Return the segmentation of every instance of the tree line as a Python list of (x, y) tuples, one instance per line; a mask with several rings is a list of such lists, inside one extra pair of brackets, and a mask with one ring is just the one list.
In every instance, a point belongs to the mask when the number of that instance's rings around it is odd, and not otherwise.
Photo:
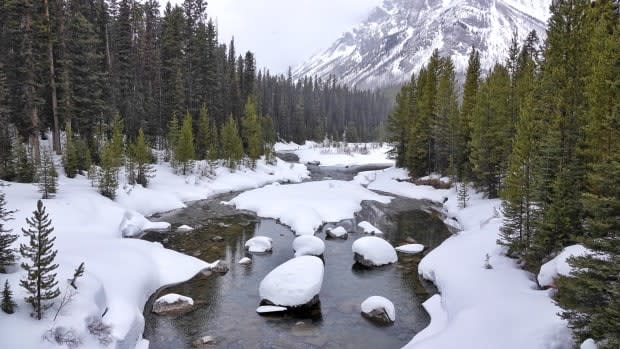
[(507, 255), (518, 259), (526, 269), (534, 271), (568, 245), (580, 243), (591, 249), (590, 255), (570, 259), (569, 263), (575, 268), (572, 275), (558, 278), (555, 299), (564, 310), (561, 315), (566, 318), (578, 339), (594, 338), (601, 348), (617, 348), (620, 344), (620, 164), (620, 7), (617, 0), (566, 0), (553, 2), (546, 38), (541, 46), (535, 32), (530, 33), (523, 44), (514, 39), (505, 63), (499, 63), (487, 72), (481, 71), (479, 53), (472, 49), (463, 87), (462, 101), (458, 99), (453, 62), (435, 52), (426, 66), (401, 89), (387, 123), (388, 137), (395, 145), (392, 152), (399, 165), (407, 168), (413, 177), (437, 173), (451, 176), (457, 184), (460, 206), (467, 205), (467, 186), (473, 186), (492, 198), (501, 197), (504, 220), (499, 243), (506, 246)]
[[(122, 119), (124, 136), (131, 142), (137, 138), (141, 128), (148, 145), (161, 149), (171, 146), (166, 142), (170, 123), (175, 117), (180, 121), (187, 114), (191, 115), (194, 134), (198, 134), (202, 109), (207, 107), (209, 120), (215, 131), (212, 136), (222, 137), (223, 129), (231, 116), (239, 132), (243, 132), (242, 123), (248, 101), (252, 99), (259, 117), (271, 119), (271, 133), (282, 139), (299, 141), (329, 137), (334, 139), (367, 140), (377, 137), (377, 129), (387, 114), (390, 102), (379, 92), (360, 91), (338, 84), (334, 76), (326, 79), (307, 77), (294, 82), (289, 70), (288, 75), (273, 75), (267, 70), (257, 70), (254, 53), (237, 54), (234, 39), (228, 44), (220, 43), (215, 23), (207, 17), (205, 0), (185, 0), (181, 6), (166, 5), (161, 15), (158, 0), (1, 0), (0, 5), (0, 100), (0, 124), (11, 126), (0, 129), (0, 179), (32, 181), (27, 168), (29, 158), (40, 161), (39, 142), (50, 129), (54, 151), (61, 155), (65, 131), (69, 129), (80, 156), (88, 156), (93, 163), (100, 164), (103, 160), (102, 136), (110, 141), (113, 130), (111, 126), (117, 115)], [(201, 148), (195, 156), (205, 155)]]

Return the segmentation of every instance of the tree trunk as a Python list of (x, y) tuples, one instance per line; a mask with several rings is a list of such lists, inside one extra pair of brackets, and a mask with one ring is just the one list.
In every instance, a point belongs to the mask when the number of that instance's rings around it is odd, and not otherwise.
[(50, 85), (51, 91), (51, 97), (53, 121), (53, 149), (57, 155), (61, 155), (60, 128), (58, 113), (57, 95), (55, 77), (54, 63), (53, 46), (51, 29), (48, 0), (44, 0), (44, 7), (48, 38), (47, 48), (48, 52)]
[(30, 127), (29, 142), (32, 149), (35, 163), (38, 163), (40, 159), (40, 149), (39, 145), (40, 133), (40, 122), (36, 102), (35, 71), (33, 49), (32, 16), (32, 5), (27, 2), (24, 19), (24, 47), (27, 73), (26, 74), (27, 81), (25, 83), (26, 115), (29, 115), (31, 123)]

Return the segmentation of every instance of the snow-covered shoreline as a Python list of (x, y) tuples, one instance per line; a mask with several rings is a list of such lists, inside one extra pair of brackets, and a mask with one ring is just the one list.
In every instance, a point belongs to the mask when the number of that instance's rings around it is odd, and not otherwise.
[[(176, 174), (167, 163), (155, 165), (156, 172), (147, 189), (137, 185), (131, 186), (121, 183), (114, 201), (101, 196), (85, 176), (70, 179), (61, 174), (59, 178), (59, 191), (56, 198), (44, 201), (55, 229), (59, 283), (61, 291), (65, 292), (66, 282), (80, 263), (84, 262), (86, 266), (85, 276), (78, 280), (78, 293), (53, 322), (55, 310), (51, 308), (43, 320), (37, 321), (29, 316), (30, 306), (24, 302), (24, 294), (19, 284), (24, 272), (17, 267), (11, 274), (0, 274), (2, 284), (8, 279), (18, 306), (16, 314), (10, 315), (0, 312), (0, 347), (10, 349), (58, 348), (58, 345), (42, 339), (46, 332), (52, 328), (65, 327), (81, 340), (81, 348), (104, 348), (89, 332), (86, 325), (89, 317), (101, 318), (112, 329), (113, 347), (126, 349), (148, 346), (142, 338), (144, 326), (143, 309), (149, 297), (160, 288), (187, 280), (212, 265), (199, 259), (166, 249), (161, 244), (122, 237), (120, 223), (128, 215), (142, 228), (151, 224), (145, 216), (185, 207), (186, 202), (204, 199), (223, 193), (260, 187), (277, 181), (300, 182), (309, 175), (305, 165), (285, 163), (279, 159), (274, 166), (259, 160), (255, 170), (243, 169), (233, 172), (219, 166), (211, 178), (194, 175), (184, 176)], [(34, 184), (7, 183), (0, 190), (6, 193), (7, 209), (17, 211), (6, 225), (18, 235), (40, 196)], [(25, 241), (21, 236), (17, 244)]]
[[(393, 168), (386, 170), (361, 173), (354, 180), (370, 189), (411, 198), (432, 200), (440, 203), (445, 201), (444, 208), (449, 220), (457, 218), (462, 230), (445, 241), (423, 258), (418, 267), (419, 274), (436, 285), (440, 293), (429, 299), (424, 306), (431, 316), (431, 324), (417, 335), (404, 348), (409, 349), (434, 348), (502, 348), (506, 349), (535, 348), (550, 348), (565, 349), (572, 348), (573, 344), (567, 323), (557, 315), (562, 310), (555, 305), (548, 291), (538, 289), (535, 276), (519, 268), (515, 261), (506, 257), (503, 248), (496, 243), (502, 222), (500, 200), (483, 198), (481, 194), (471, 191), (467, 209), (458, 208), (457, 192), (453, 189), (435, 189), (429, 186), (421, 186), (405, 181), (397, 181), (408, 178), (405, 170)], [(487, 254), (492, 269), (484, 268)]]

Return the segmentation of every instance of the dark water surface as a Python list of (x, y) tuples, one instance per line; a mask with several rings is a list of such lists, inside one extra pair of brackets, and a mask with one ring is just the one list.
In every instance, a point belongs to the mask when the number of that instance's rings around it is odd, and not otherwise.
[[(429, 317), (420, 305), (433, 293), (432, 287), (420, 281), (417, 274), (417, 265), (422, 256), (399, 255), (399, 262), (393, 265), (371, 270), (354, 266), (351, 246), (354, 240), (364, 235), (359, 233), (350, 234), (348, 240), (326, 240), (325, 273), (320, 298), (320, 312), (304, 315), (259, 316), (255, 311), (259, 304), (258, 285), (265, 275), (277, 266), (293, 257), (292, 241), (295, 235), (289, 228), (270, 219), (257, 218), (253, 214), (237, 211), (219, 202), (235, 195), (230, 194), (214, 199), (194, 203), (187, 208), (162, 215), (157, 219), (171, 222), (175, 227), (185, 223), (198, 229), (188, 233), (148, 233), (144, 239), (161, 242), (167, 247), (209, 261), (221, 259), (228, 263), (230, 270), (227, 274), (200, 275), (185, 283), (160, 290), (145, 307), (146, 326), (144, 337), (150, 341), (150, 349), (192, 348), (192, 340), (208, 335), (216, 337), (217, 343), (208, 348), (400, 348), (429, 323)], [(341, 222), (344, 226), (355, 226), (358, 221), (368, 220), (386, 233), (385, 238), (396, 246), (412, 239), (427, 246), (426, 252), (437, 246), (450, 234), (439, 218), (431, 211), (431, 203), (397, 197), (392, 203), (385, 205), (374, 202), (363, 202), (363, 209), (354, 219)], [(392, 326), (378, 327), (360, 316), (360, 304), (366, 298), (374, 295), (384, 296), (392, 301), (396, 308), (396, 321)], [(158, 316), (150, 313), (152, 301), (158, 297), (173, 292), (192, 297), (197, 305), (192, 312), (179, 316)], [(273, 238), (273, 253), (259, 255), (246, 253), (243, 246), (246, 241), (257, 234)], [(254, 262), (246, 266), (236, 263), (246, 255)], [(223, 237), (223, 241), (212, 241), (215, 236)], [(315, 235), (325, 240), (325, 234), (320, 232)]]

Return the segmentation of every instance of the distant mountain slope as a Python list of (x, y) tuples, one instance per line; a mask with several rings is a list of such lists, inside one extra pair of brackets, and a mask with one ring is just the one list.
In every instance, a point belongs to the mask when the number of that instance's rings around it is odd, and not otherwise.
[(293, 73), (296, 78), (306, 75), (325, 77), (333, 73), (344, 83), (359, 87), (381, 87), (407, 81), (413, 72), (417, 72), (427, 61), (434, 49), (439, 49), (441, 55), (451, 55), (458, 71), (465, 71), (470, 50), (473, 45), (481, 51), (482, 68), (490, 68), (495, 62), (504, 60), (514, 31), (523, 39), (533, 29), (543, 38), (551, 0), (385, 0), (382, 5), (374, 9), (365, 21), (341, 37), (327, 49), (296, 68)]

